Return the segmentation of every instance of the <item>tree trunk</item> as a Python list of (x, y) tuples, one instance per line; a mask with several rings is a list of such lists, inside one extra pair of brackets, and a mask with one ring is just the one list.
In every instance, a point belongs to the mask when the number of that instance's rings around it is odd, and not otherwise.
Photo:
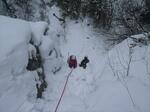
[(6, 7), (8, 11), (9, 9), (10, 11), (10, 8), (6, 0), (2, 0), (2, 1)]

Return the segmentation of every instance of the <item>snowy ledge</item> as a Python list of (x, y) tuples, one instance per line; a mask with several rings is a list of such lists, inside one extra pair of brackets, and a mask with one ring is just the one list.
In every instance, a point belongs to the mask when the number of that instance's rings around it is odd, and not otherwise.
[(38, 46), (41, 44), (42, 38), (44, 34), (46, 29), (48, 28), (48, 24), (45, 22), (28, 22), (23, 20), (10, 18), (5, 16), (0, 16), (0, 72), (1, 74), (5, 74), (6, 70), (8, 74), (12, 73), (17, 74), (22, 72), (25, 70), (28, 63), (29, 56), (30, 52), (33, 52), (30, 48), (29, 46), (31, 46), (30, 43), (32, 39), (34, 45), (37, 46)]

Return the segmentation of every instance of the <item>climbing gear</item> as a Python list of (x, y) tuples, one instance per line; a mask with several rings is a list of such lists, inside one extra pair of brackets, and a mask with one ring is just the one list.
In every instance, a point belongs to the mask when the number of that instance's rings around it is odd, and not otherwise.
[(69, 78), (73, 71), (73, 67), (71, 70), (71, 71), (67, 76), (67, 78), (63, 89), (60, 97), (56, 107), (54, 112), (57, 112), (59, 106), (63, 96), (66, 89), (66, 88)]
[(88, 57), (85, 56), (84, 58), (79, 65), (79, 66), (84, 68), (84, 70), (87, 66), (87, 63), (89, 63), (89, 61)]

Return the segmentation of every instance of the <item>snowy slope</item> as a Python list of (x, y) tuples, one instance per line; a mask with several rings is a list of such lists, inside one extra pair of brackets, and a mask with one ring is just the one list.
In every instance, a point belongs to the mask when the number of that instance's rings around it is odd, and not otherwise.
[(28, 92), (29, 94), (33, 88), (34, 91), (34, 74), (26, 71), (26, 67), (28, 62), (28, 44), (31, 37), (31, 33), (29, 24), (26, 21), (8, 18), (9, 17), (0, 16), (0, 111), (3, 112), (16, 112), (20, 106), (21, 105), (27, 100), (26, 98), (28, 94)]
[[(68, 58), (68, 54), (73, 54), (77, 56), (78, 62), (80, 62), (84, 56), (89, 56), (90, 62), (85, 70), (79, 67), (73, 71), (72, 75), (71, 75), (67, 89), (59, 108), (58, 112), (69, 112), (67, 111), (76, 112), (132, 112), (130, 111), (137, 112), (149, 112), (150, 110), (149, 106), (150, 102), (149, 99), (150, 95), (150, 91), (149, 74), (147, 71), (149, 71), (149, 57), (147, 57), (149, 54), (149, 50), (150, 46), (142, 46), (138, 45), (135, 47), (130, 46), (135, 43), (130, 38), (124, 41), (110, 50), (109, 52), (105, 51), (105, 44), (103, 40), (103, 36), (98, 37), (93, 34), (90, 27), (89, 29), (84, 22), (75, 23), (74, 21), (69, 23), (68, 21), (66, 38), (67, 42), (61, 46), (61, 51), (65, 62)], [(56, 74), (58, 76), (52, 76), (50, 80), (51, 87), (49, 89), (49, 100), (43, 108), (47, 110), (47, 107), (51, 106), (50, 107), (51, 112), (53, 112), (61, 93), (66, 77), (70, 70), (66, 64), (63, 69), (60, 73)], [(130, 56), (132, 59), (130, 64)], [(148, 60), (145, 62), (144, 60)]]
[[(27, 43), (28, 43), (31, 36), (30, 31), (29, 25), (25, 21), (12, 19), (4, 17), (5, 16), (0, 16), (0, 61), (2, 66), (5, 67), (6, 64), (7, 68), (7, 70), (4, 70), (4, 68), (2, 68), (3, 70), (8, 72), (12, 68), (10, 67), (15, 67), (17, 66), (18, 69), (15, 71), (16, 68), (13, 69), (13, 72), (17, 72), (22, 71), (19, 69), (24, 69), (24, 66), (28, 64), (27, 63), (26, 59), (28, 59), (27, 47)], [(15, 62), (19, 65), (15, 65), (12, 63), (16, 63)], [(11, 58), (13, 58), (12, 60), (8, 60)], [(22, 59), (20, 58), (18, 57), (22, 57)], [(10, 66), (7, 66), (8, 64)], [(3, 71), (1, 70), (0, 70), (1, 72)], [(21, 60), (24, 59), (26, 60)], [(16, 62), (17, 61), (19, 62)], [(3, 63), (5, 64), (2, 64)]]
[[(58, 109), (58, 112), (150, 112), (150, 99), (149, 101), (150, 93), (150, 70), (149, 66), (150, 62), (150, 46), (144, 46), (140, 44), (136, 44), (133, 40), (129, 38), (125, 40), (121, 43), (113, 47), (110, 51), (106, 51), (105, 49), (107, 46), (104, 41), (106, 37), (100, 34), (95, 34), (90, 26), (87, 26), (87, 21), (78, 21), (78, 22), (67, 20), (66, 25), (66, 29), (64, 30), (61, 22), (58, 21), (53, 15), (54, 12), (57, 16), (60, 16), (59, 9), (56, 7), (51, 7), (49, 14), (50, 24), (48, 34), (51, 36), (42, 36), (39, 40), (43, 37), (42, 41), (36, 42), (39, 44), (40, 42), (43, 43), (40, 48), (43, 51), (42, 56), (45, 61), (45, 68), (46, 80), (48, 83), (48, 87), (46, 90), (42, 99), (35, 99), (35, 82), (36, 72), (30, 72), (26, 71), (22, 72), (20, 76), (15, 77), (9, 74), (5, 75), (6, 69), (7, 64), (3, 63), (0, 64), (0, 69), (4, 71), (2, 76), (0, 74), (0, 112), (54, 112), (57, 103), (61, 94), (67, 75), (70, 71), (66, 62), (69, 55), (73, 54), (77, 56), (78, 65), (85, 55), (89, 57), (90, 63), (88, 63), (87, 68), (83, 69), (78, 66), (73, 72), (69, 80), (68, 85), (62, 100)], [(61, 51), (61, 53), (57, 55), (62, 55), (64, 61), (62, 62), (61, 58), (53, 59), (56, 55), (49, 56), (47, 52), (54, 48)], [(58, 66), (62, 66), (61, 70), (55, 74), (52, 74), (51, 68)], [(0, 30), (0, 33), (3, 29), (3, 26)], [(4, 59), (4, 54), (1, 59), (5, 60)], [(8, 60), (8, 64), (12, 62)], [(139, 38), (142, 35), (138, 35)]]

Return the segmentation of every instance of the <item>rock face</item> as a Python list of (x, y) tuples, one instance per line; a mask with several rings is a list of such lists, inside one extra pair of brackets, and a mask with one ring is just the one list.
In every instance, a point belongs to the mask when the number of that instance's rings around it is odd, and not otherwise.
[(42, 98), (43, 95), (42, 95), (45, 90), (46, 90), (47, 86), (48, 86), (46, 80), (45, 81), (45, 77), (46, 79), (43, 65), (44, 63), (43, 64), (42, 59), (39, 49), (40, 48), (35, 46), (36, 50), (35, 48), (36, 52), (36, 54), (34, 54), (35, 52), (34, 53), (32, 49), (28, 50), (31, 52), (28, 54), (31, 54), (31, 57), (29, 57), (28, 64), (26, 68), (28, 69), (26, 70), (32, 71), (36, 71), (38, 75), (39, 79), (38, 77), (38, 82), (36, 83), (37, 95), (36, 97), (38, 98)]
[[(33, 57), (32, 58), (29, 58), (29, 60), (28, 60), (28, 64), (26, 68), (27, 68), (27, 70), (33, 71), (39, 68), (42, 67), (42, 59), (41, 59), (41, 56), (39, 50), (38, 50), (38, 47), (36, 48), (36, 53), (35, 56), (32, 55)], [(32, 51), (30, 51), (31, 52), (31, 54), (34, 54)], [(37, 56), (35, 57), (35, 56)], [(38, 51), (38, 52), (37, 51)]]

